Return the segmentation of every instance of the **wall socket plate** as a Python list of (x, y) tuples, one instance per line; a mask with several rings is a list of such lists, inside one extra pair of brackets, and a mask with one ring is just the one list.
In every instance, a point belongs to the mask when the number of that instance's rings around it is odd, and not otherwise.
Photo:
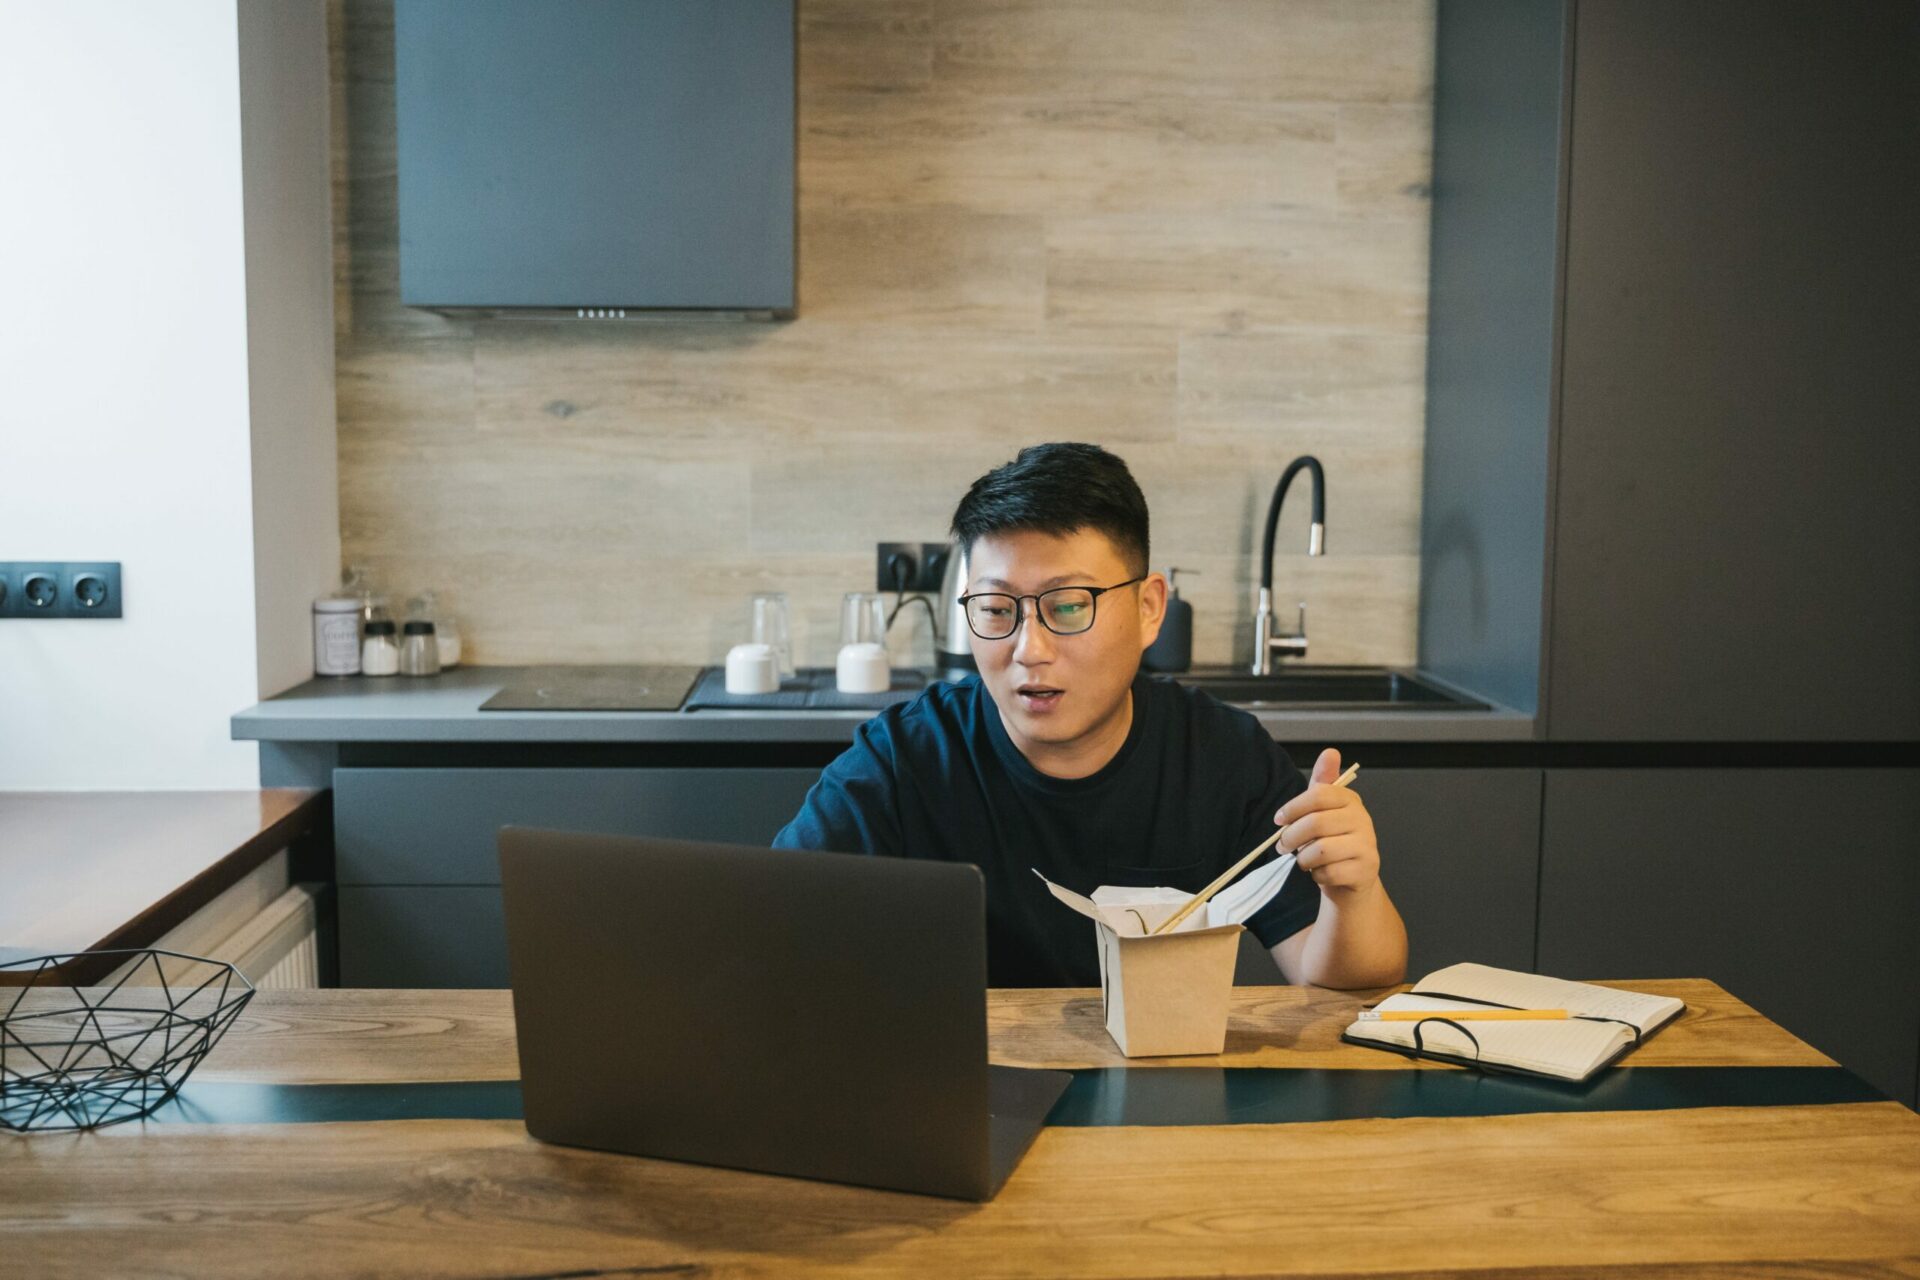
[(121, 562), (0, 562), (0, 618), (13, 619), (84, 618), (122, 618)]
[(877, 544), (876, 559), (876, 591), (891, 592), (899, 589), (888, 564), (895, 554), (904, 554), (910, 559), (912, 568), (903, 590), (909, 592), (936, 592), (940, 589), (950, 545), (944, 542), (920, 543), (898, 542), (882, 542)]

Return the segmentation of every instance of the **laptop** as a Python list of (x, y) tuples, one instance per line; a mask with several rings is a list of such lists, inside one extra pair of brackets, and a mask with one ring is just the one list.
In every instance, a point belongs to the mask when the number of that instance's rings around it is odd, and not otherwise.
[(984, 881), (972, 865), (504, 827), (498, 839), (526, 1128), (535, 1138), (552, 1143), (979, 1201), (996, 1195), (1071, 1079), (1069, 1073), (988, 1066)]

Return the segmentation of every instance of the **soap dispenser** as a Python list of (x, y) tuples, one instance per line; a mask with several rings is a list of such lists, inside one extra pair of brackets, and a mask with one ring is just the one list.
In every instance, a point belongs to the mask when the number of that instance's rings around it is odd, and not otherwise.
[(1147, 670), (1159, 672), (1185, 672), (1191, 667), (1193, 616), (1192, 606), (1180, 597), (1175, 580), (1179, 570), (1170, 566), (1166, 571), (1170, 590), (1160, 631), (1156, 639), (1143, 653), (1142, 663)]

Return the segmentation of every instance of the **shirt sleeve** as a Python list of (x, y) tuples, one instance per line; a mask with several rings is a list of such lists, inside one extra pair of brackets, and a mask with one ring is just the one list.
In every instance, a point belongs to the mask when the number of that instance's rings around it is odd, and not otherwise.
[[(1322, 894), (1309, 873), (1296, 867), (1288, 876), (1280, 892), (1246, 921), (1246, 926), (1268, 949), (1316, 921)], [(1273, 815), (1283, 803), (1307, 789), (1307, 781), (1278, 744), (1267, 738), (1265, 770), (1260, 789), (1260, 797), (1248, 815), (1239, 849), (1251, 848), (1274, 834)]]
[(853, 744), (830, 764), (809, 791), (798, 814), (773, 837), (772, 847), (895, 856), (901, 852), (891, 740), (878, 717), (858, 727)]

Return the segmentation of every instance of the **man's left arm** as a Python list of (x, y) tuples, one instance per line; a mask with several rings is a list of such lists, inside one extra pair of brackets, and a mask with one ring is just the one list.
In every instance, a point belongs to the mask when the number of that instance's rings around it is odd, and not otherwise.
[(1296, 854), (1298, 869), (1309, 873), (1322, 892), (1316, 921), (1272, 946), (1271, 952), (1287, 981), (1340, 989), (1386, 986), (1404, 981), (1407, 947), (1405, 926), (1379, 878), (1380, 857), (1373, 822), (1357, 792), (1334, 784), (1341, 770), (1338, 751), (1329, 747), (1318, 757), (1305, 790), (1282, 805), (1273, 820), (1286, 828), (1278, 847)]

